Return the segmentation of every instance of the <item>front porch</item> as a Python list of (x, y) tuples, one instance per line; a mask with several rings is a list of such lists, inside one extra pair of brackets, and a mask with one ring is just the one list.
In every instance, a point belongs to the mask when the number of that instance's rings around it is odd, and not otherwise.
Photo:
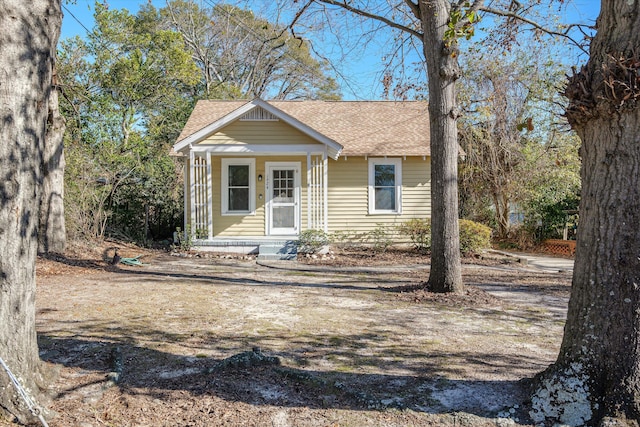
[(326, 151), (318, 153), (307, 152), (302, 156), (296, 153), (288, 153), (287, 157), (273, 153), (268, 156), (254, 157), (250, 155), (231, 157), (216, 155), (210, 151), (199, 152), (194, 150), (190, 153), (187, 178), (185, 182), (185, 224), (195, 245), (204, 248), (226, 248), (232, 251), (249, 253), (261, 244), (295, 240), (303, 230), (312, 229), (328, 231), (328, 159)]
[(215, 238), (210, 240), (206, 239), (195, 239), (193, 242), (193, 249), (205, 252), (215, 252), (239, 254), (248, 254), (257, 255), (258, 259), (279, 260), (290, 260), (296, 258), (298, 245), (297, 239), (278, 237), (256, 237), (252, 238)]

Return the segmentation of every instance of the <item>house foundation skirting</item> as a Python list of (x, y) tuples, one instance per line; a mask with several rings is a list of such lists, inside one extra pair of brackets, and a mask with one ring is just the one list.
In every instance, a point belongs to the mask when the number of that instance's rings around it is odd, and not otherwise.
[(202, 240), (193, 240), (192, 245), (194, 250), (205, 252), (215, 252), (241, 254), (258, 254), (260, 246), (292, 246), (297, 240), (294, 238), (257, 238), (253, 239), (224, 239)]

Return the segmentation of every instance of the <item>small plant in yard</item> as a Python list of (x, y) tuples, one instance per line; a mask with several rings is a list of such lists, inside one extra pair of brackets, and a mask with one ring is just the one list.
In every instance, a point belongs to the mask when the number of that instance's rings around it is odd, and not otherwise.
[(430, 218), (421, 219), (419, 218), (414, 218), (399, 225), (398, 228), (399, 233), (408, 237), (409, 237), (415, 248), (419, 253), (424, 254), (429, 251), (431, 244), (431, 222)]
[(374, 251), (378, 253), (384, 253), (392, 243), (392, 240), (390, 236), (390, 231), (385, 225), (381, 224), (377, 224), (375, 229), (368, 233), (368, 239), (372, 244)]
[(192, 249), (193, 244), (190, 226), (188, 224), (184, 233), (180, 227), (176, 227), (175, 235), (177, 236), (178, 240), (172, 245), (172, 249), (178, 251), (187, 252)]
[(337, 231), (332, 233), (329, 237), (329, 242), (337, 248), (338, 248), (343, 252), (348, 246), (353, 245), (352, 236), (349, 232), (341, 231)]
[(195, 236), (196, 234), (196, 239), (206, 239), (208, 236), (208, 230), (206, 229), (196, 229), (196, 231)]
[(492, 229), (485, 225), (473, 221), (461, 219), (459, 220), (460, 242), (460, 251), (464, 254), (470, 254), (479, 252), (484, 249), (490, 247)]
[(323, 247), (328, 244), (329, 240), (327, 233), (321, 230), (306, 230), (301, 233), (298, 242), (298, 252), (307, 254), (311, 254), (316, 253)]

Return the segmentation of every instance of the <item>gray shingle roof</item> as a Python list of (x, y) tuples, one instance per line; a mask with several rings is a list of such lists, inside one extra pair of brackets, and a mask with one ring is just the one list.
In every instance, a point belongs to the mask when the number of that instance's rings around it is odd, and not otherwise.
[[(393, 156), (430, 156), (428, 103), (420, 101), (399, 102), (389, 101), (265, 101), (269, 104), (343, 146), (342, 156), (384, 155)], [(179, 137), (179, 142), (248, 103), (250, 101), (223, 101), (203, 100), (198, 102)]]

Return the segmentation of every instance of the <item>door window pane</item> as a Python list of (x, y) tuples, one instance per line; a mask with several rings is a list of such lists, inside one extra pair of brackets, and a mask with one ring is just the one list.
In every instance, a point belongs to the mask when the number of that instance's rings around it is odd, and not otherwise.
[(273, 192), (272, 197), (274, 202), (283, 203), (294, 203), (294, 170), (273, 170)]
[(295, 226), (294, 221), (294, 206), (282, 206), (280, 207), (273, 207), (272, 212), (272, 220), (274, 228), (292, 228)]

